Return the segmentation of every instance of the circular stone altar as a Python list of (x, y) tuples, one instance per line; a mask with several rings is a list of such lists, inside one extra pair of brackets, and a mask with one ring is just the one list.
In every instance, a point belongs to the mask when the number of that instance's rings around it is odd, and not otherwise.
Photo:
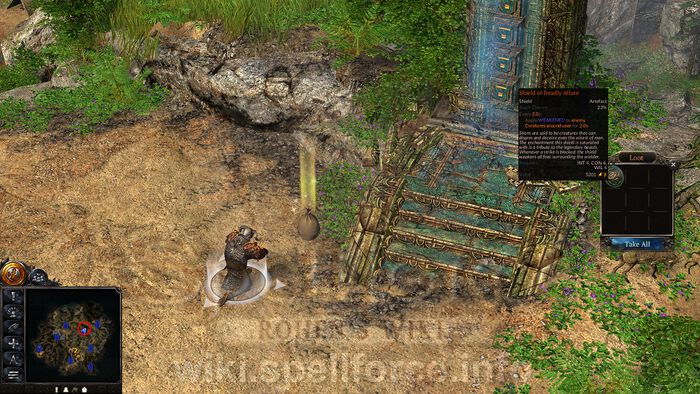
[[(248, 300), (260, 294), (265, 288), (267, 282), (264, 275), (259, 271), (249, 266), (247, 269), (250, 279), (251, 280), (243, 282), (240, 288), (233, 291), (229, 301), (241, 301)], [(221, 286), (226, 275), (226, 269), (223, 269), (215, 274), (211, 281), (211, 287), (212, 293), (221, 298), (226, 292)]]
[[(250, 276), (250, 281), (242, 285), (233, 293), (233, 297), (226, 302), (225, 305), (232, 305), (250, 303), (258, 300), (264, 296), (269, 290), (280, 288), (285, 285), (278, 280), (272, 279), (268, 271), (266, 258), (259, 260), (249, 260), (247, 269)], [(219, 255), (211, 255), (207, 260), (206, 264), (207, 274), (204, 285), (205, 294), (204, 307), (216, 306), (225, 292), (222, 288), (222, 284), (226, 273), (226, 263), (223, 254)]]

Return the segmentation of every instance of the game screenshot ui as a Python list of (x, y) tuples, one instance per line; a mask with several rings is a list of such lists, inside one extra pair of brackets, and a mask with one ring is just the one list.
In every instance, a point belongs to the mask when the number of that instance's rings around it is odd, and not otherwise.
[(556, 393), (700, 393), (700, 0), (0, 0), (0, 393), (462, 393), (525, 394)]

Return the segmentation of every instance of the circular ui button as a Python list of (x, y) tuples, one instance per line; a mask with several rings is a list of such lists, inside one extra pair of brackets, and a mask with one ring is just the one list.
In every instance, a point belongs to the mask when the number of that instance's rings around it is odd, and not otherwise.
[(0, 271), (0, 278), (5, 285), (12, 286), (21, 286), (26, 281), (27, 275), (27, 271), (25, 267), (22, 263), (18, 262), (9, 262), (4, 265)]

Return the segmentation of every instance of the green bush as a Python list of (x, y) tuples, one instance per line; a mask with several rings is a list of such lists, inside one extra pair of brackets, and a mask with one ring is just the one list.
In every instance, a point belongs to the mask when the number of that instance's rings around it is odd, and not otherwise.
[(349, 136), (360, 146), (364, 148), (378, 148), (379, 142), (385, 140), (387, 135), (386, 131), (375, 124), (368, 122), (364, 116), (360, 114), (360, 115), (348, 117), (339, 122), (339, 128), (342, 133)]
[(37, 93), (31, 106), (18, 100), (10, 99), (4, 101), (1, 105), (23, 109), (18, 116), (8, 111), (0, 112), (0, 120), (6, 128), (19, 127), (33, 131), (46, 131), (52, 119), (58, 115), (70, 119), (70, 128), (81, 133), (90, 132), (99, 124), (108, 120), (117, 113), (130, 110), (138, 114), (144, 114), (156, 107), (165, 95), (165, 91), (158, 86), (148, 87), (144, 85), (144, 73), (135, 79), (131, 79), (128, 73), (128, 66), (124, 59), (115, 57), (108, 49), (86, 54), (90, 61), (80, 68), (80, 79), (83, 85), (73, 88), (54, 88), (41, 91)]
[(14, 55), (14, 62), (10, 65), (4, 66), (0, 66), (0, 92), (7, 91), (18, 87), (35, 84), (41, 82), (39, 78), (39, 73), (44, 64), (43, 58), (31, 51), (25, 48), (19, 48)]
[(614, 140), (617, 138), (630, 138), (636, 136), (640, 131), (640, 127), (645, 127), (654, 130), (659, 130), (668, 124), (666, 118), (667, 112), (658, 101), (651, 100), (647, 94), (633, 90), (627, 87), (623, 87), (620, 83), (616, 83), (609, 87), (609, 152), (611, 155), (620, 151), (621, 147)]
[(393, 52), (388, 52), (383, 55), (398, 62), (399, 66), (394, 73), (384, 74), (376, 84), (359, 93), (358, 100), (362, 105), (369, 120), (377, 123), (383, 127), (392, 126), (395, 122), (414, 118), (422, 107), (431, 108), (441, 97), (455, 92), (460, 86), (463, 68), (466, 2), (462, 0), (428, 0), (421, 2), (409, 0), (389, 0), (380, 2), (384, 20), (387, 25), (384, 31), (391, 32), (384, 41), (397, 49)]
[(316, 18), (319, 25), (327, 34), (324, 41), (328, 47), (337, 51), (340, 56), (339, 65), (363, 54), (370, 55), (379, 54), (378, 47), (386, 42), (389, 33), (388, 24), (384, 22), (379, 3), (370, 4), (364, 12), (357, 7), (353, 2), (334, 1), (329, 4), (321, 16)]
[(318, 180), (319, 217), (322, 230), (327, 236), (338, 241), (346, 241), (350, 234), (359, 207), (370, 181), (371, 174), (369, 170), (342, 162), (330, 166), (321, 173)]
[(440, 97), (454, 92), (459, 88), (463, 67), (466, 2), (462, 0), (429, 0), (421, 2), (406, 0), (358, 0), (340, 1), (336, 0), (307, 17), (307, 21), (316, 24), (328, 34), (324, 42), (339, 54), (342, 63), (360, 55), (381, 56), (394, 61), (397, 65), (396, 70), (384, 74), (373, 84), (362, 89), (356, 97), (362, 106), (369, 121), (386, 130), (400, 121), (414, 118), (422, 107), (431, 108)]
[(109, 17), (117, 6), (118, 0), (34, 0), (34, 6), (43, 10), (51, 17), (50, 21), (57, 33), (59, 35), (71, 40), (79, 42), (81, 47), (90, 47), (94, 45), (96, 41), (96, 37), (98, 33), (103, 33), (109, 30)]
[(549, 392), (570, 394), (579, 393), (604, 393), (625, 392), (618, 382), (629, 382), (630, 369), (625, 368), (619, 353), (611, 351), (604, 343), (597, 341), (585, 342), (579, 347), (575, 346), (572, 341), (553, 335), (541, 340), (528, 333), (517, 335), (508, 331), (498, 337), (496, 347), (504, 349), (510, 353), (514, 360), (529, 363), (535, 371), (539, 371), (537, 376), (553, 383)]

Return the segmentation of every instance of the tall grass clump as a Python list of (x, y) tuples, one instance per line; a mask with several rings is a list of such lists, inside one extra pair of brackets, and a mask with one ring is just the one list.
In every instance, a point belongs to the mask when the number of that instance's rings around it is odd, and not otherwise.
[(151, 34), (154, 25), (153, 16), (149, 11), (153, 11), (148, 7), (150, 3), (139, 0), (121, 0), (110, 17), (110, 22), (112, 39), (118, 50), (118, 55), (128, 60), (136, 58), (143, 59), (153, 59), (157, 55), (158, 45), (158, 36), (155, 34)]
[(43, 8), (51, 17), (51, 23), (61, 36), (77, 43), (81, 47), (94, 47), (102, 33), (111, 32), (122, 55), (128, 58), (137, 57), (153, 57), (157, 47), (157, 37), (150, 35), (156, 23), (166, 26), (171, 23), (180, 24), (187, 22), (220, 23), (232, 41), (246, 35), (259, 37), (283, 33), (293, 27), (301, 20), (306, 19), (308, 14), (332, 0), (122, 0), (86, 0), (78, 2), (71, 0), (35, 0), (38, 6)]
[(304, 15), (326, 4), (330, 0), (170, 0), (165, 2), (165, 7), (170, 10), (172, 15), (176, 15), (178, 20), (200, 21), (207, 23), (221, 23), (224, 29), (231, 39), (237, 39), (244, 35), (259, 37), (283, 33), (293, 27), (296, 21), (303, 19)]

